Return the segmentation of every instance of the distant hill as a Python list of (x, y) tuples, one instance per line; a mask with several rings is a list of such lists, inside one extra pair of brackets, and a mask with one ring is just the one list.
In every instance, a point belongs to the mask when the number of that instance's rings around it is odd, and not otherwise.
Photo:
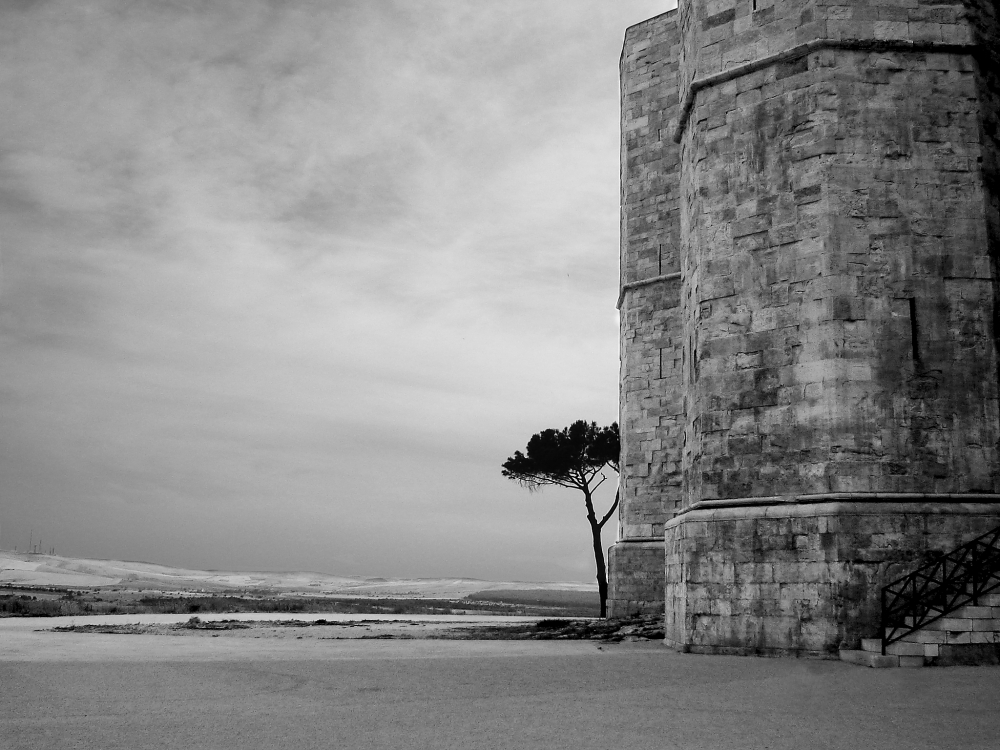
[(313, 572), (253, 572), (207, 571), (176, 568), (143, 562), (73, 558), (51, 555), (19, 553), (0, 550), (0, 586), (29, 586), (85, 589), (94, 588), (126, 588), (132, 590), (172, 592), (185, 591), (262, 593), (299, 593), (317, 596), (383, 597), (461, 599), (470, 595), (493, 591), (544, 592), (575, 592), (585, 596), (596, 591), (596, 585), (571, 582), (538, 582), (488, 581), (469, 578), (448, 578), (420, 579), (345, 577)]

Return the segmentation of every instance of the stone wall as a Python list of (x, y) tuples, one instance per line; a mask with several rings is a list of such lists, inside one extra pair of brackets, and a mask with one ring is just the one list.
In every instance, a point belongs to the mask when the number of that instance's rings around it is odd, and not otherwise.
[(991, 341), (992, 278), (987, 243), (977, 94), (971, 57), (949, 54), (878, 53), (829, 49), (734, 80), (699, 97), (683, 146), (692, 167), (684, 172), (684, 253), (690, 357), (686, 474), (688, 500), (838, 491), (989, 492), (998, 490), (996, 443), (998, 435), (995, 349)]
[(664, 591), (664, 543), (662, 539), (649, 541), (633, 540), (619, 541), (609, 549), (608, 560), (610, 572), (608, 605), (609, 617), (622, 618), (638, 614), (659, 613), (663, 611)]
[(679, 504), (680, 480), (679, 446), (682, 412), (680, 370), (681, 347), (679, 309), (679, 259), (678, 148), (671, 138), (671, 119), (677, 107), (677, 47), (676, 12), (670, 12), (628, 29), (621, 59), (622, 93), (622, 207), (621, 258), (622, 292), (619, 307), (621, 311), (621, 387), (620, 422), (623, 438), (622, 453), (620, 531), (622, 539), (662, 538), (665, 510)]
[(666, 524), (666, 637), (668, 645), (681, 650), (702, 653), (836, 656), (837, 648), (858, 648), (861, 638), (877, 636), (880, 624), (880, 587), (920, 565), (931, 551), (947, 552), (1000, 524), (1000, 506), (989, 503), (910, 503), (832, 502), (816, 504), (785, 504), (690, 511)]
[[(967, 7), (969, 21), (978, 50), (976, 70), (978, 92), (980, 104), (980, 120), (982, 148), (982, 168), (984, 188), (987, 199), (987, 235), (994, 279), (998, 279), (998, 263), (1000, 259), (1000, 42), (997, 31), (1000, 27), (1000, 10), (994, 0), (968, 0)], [(1000, 284), (994, 284), (995, 295), (993, 325), (994, 340), (1000, 349)]]
[(620, 616), (662, 607), (663, 522), (680, 503), (680, 451), (682, 402), (680, 389), (681, 325), (679, 304), (679, 150), (671, 137), (676, 124), (678, 35), (675, 12), (669, 12), (627, 30), (620, 64), (622, 85), (621, 222), (621, 373), (620, 418), (622, 445), (619, 522), (621, 542), (609, 554), (611, 616)]
[[(943, 45), (942, 39), (968, 41), (972, 36), (956, 5), (939, 14), (932, 30), (914, 9), (905, 10), (914, 34), (895, 40), (900, 48), (871, 46), (877, 15), (845, 2), (824, 32), (831, 43), (851, 36), (853, 47), (824, 46), (792, 58), (758, 59), (760, 44), (747, 29), (716, 42), (716, 29), (694, 37), (698, 60), (720, 60), (764, 63), (696, 91), (682, 138), (682, 245), (686, 334), (690, 357), (684, 471), (686, 503), (708, 498), (733, 498), (831, 492), (996, 492), (1000, 486), (996, 446), (1000, 431), (992, 325), (993, 288), (982, 164), (981, 102), (973, 55)], [(775, 4), (774, 24), (784, 12), (805, 12), (806, 3)], [(835, 8), (817, 1), (813, 10), (829, 15)], [(700, 14), (717, 4), (687, 4)]]
[[(622, 323), (623, 537), (653, 540), (665, 522), (665, 597), (669, 641), (690, 650), (827, 653), (871, 629), (873, 598), (888, 572), (917, 561), (927, 550), (951, 548), (1000, 520), (1000, 402), (997, 359), (1000, 238), (1000, 82), (1000, 29), (996, 5), (986, 0), (682, 0), (678, 11), (630, 29), (622, 59)], [(645, 588), (651, 556), (615, 551), (622, 564)]]

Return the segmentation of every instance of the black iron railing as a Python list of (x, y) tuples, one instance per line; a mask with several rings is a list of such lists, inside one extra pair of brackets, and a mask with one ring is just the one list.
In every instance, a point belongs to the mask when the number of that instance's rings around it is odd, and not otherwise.
[(1000, 587), (1000, 526), (961, 546), (930, 561), (911, 573), (888, 584), (881, 591), (881, 639), (883, 656), (888, 645), (967, 604), (977, 605), (980, 597)]

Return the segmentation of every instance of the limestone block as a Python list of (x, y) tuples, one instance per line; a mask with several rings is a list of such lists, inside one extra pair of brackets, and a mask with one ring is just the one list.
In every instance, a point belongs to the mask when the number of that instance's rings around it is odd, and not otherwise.
[(962, 618), (985, 620), (990, 620), (994, 618), (993, 609), (987, 606), (974, 606), (970, 605), (964, 607), (960, 610)]

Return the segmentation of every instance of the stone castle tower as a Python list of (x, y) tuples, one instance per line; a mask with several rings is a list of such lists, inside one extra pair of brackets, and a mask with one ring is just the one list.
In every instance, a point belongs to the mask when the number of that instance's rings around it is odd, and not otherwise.
[(680, 0), (680, 7), (628, 29), (622, 54), (621, 249), (621, 538), (610, 551), (612, 615), (666, 608), (668, 644), (687, 650), (738, 653), (828, 653), (877, 630), (880, 585), (908, 571), (934, 550), (948, 550), (1000, 523), (997, 264), (1000, 259), (1000, 18), (994, 0)]

